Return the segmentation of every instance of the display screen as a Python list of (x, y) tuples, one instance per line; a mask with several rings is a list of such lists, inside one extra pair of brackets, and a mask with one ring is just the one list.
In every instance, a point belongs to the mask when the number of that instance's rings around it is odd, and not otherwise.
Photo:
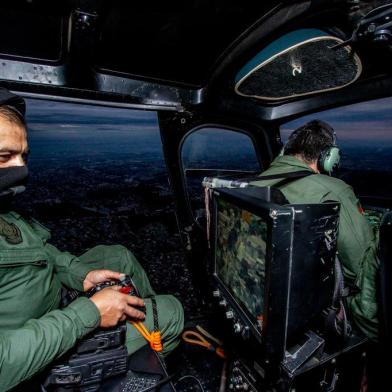
[(265, 268), (266, 258), (267, 224), (262, 218), (217, 197), (216, 247), (216, 274), (240, 306), (246, 308), (248, 314), (257, 321), (256, 325), (262, 326), (264, 302)]

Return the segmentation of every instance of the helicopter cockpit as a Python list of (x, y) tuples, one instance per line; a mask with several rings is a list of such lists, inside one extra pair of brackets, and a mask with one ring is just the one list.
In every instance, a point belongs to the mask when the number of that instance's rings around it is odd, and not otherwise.
[[(155, 356), (149, 366), (159, 372), (158, 385), (138, 390), (219, 391), (359, 391), (369, 377), (369, 392), (378, 391), (385, 364), (375, 360), (379, 354), (365, 336), (355, 329), (348, 338), (324, 329), (326, 311), (337, 289), (335, 260), (339, 205), (331, 204), (291, 206), (278, 189), (267, 187), (255, 189), (248, 182), (267, 169), (295, 128), (316, 117), (332, 124), (343, 153), (341, 169), (336, 175), (354, 188), (379, 244), (380, 273), (379, 290), (380, 317), (382, 328), (379, 346), (389, 347), (391, 330), (390, 237), (392, 199), (391, 126), (392, 2), (387, 0), (290, 0), (246, 1), (136, 2), (96, 0), (17, 0), (0, 4), (0, 85), (26, 98), (31, 154), (31, 190), (18, 198), (25, 211), (50, 228), (56, 245), (78, 253), (99, 242), (107, 244), (120, 243), (135, 250), (158, 290), (177, 295), (184, 305), (188, 331), (196, 325), (218, 337), (209, 352), (185, 342), (166, 366)], [(148, 354), (141, 352), (131, 360), (148, 379)], [(123, 390), (116, 385), (102, 382), (96, 390)], [(72, 383), (60, 390), (91, 391)], [(213, 349), (224, 344), (225, 352)]]

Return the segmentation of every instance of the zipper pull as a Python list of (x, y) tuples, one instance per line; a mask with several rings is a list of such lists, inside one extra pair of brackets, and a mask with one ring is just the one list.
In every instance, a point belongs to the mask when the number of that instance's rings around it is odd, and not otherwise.
[(45, 267), (49, 264), (48, 263), (46, 260), (39, 260), (33, 263), (36, 264), (34, 265)]

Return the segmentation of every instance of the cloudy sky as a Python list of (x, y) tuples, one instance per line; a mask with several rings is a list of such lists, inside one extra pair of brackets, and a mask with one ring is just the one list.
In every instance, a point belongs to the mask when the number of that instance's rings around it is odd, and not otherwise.
[(76, 157), (81, 158), (90, 156), (95, 157), (99, 156), (103, 158), (105, 153), (111, 155), (116, 154), (122, 158), (125, 154), (156, 156), (163, 160), (161, 140), (159, 132), (157, 116), (155, 112), (121, 109), (86, 105), (63, 103), (39, 100), (27, 100), (27, 121), (29, 129), (29, 142), (31, 150), (31, 163), (36, 159), (53, 159), (57, 156), (70, 160)]
[[(149, 111), (120, 109), (77, 104), (62, 103), (39, 100), (28, 100), (27, 105), (28, 109), (27, 118), (30, 131), (30, 142), (32, 149), (32, 158), (47, 154), (55, 155), (62, 152), (69, 155), (78, 154), (114, 153), (114, 152), (162, 155), (162, 147), (159, 132), (157, 113)], [(369, 153), (373, 153), (372, 148), (385, 149), (392, 149), (392, 98), (387, 98), (334, 109), (310, 115), (291, 122), (282, 126), (283, 141), (297, 127), (312, 119), (318, 118), (328, 122), (335, 128), (339, 143), (344, 147), (350, 146), (354, 147), (369, 148)], [(240, 158), (242, 153), (249, 149), (249, 141), (231, 137), (226, 133), (215, 132), (214, 137), (210, 137), (209, 142), (207, 135), (199, 134), (198, 139), (194, 133), (188, 141), (193, 141), (192, 148), (186, 145), (184, 150), (191, 160), (198, 157), (201, 150), (217, 157), (223, 154)], [(219, 149), (213, 154), (210, 149), (214, 149), (219, 144)]]
[[(28, 110), (28, 122), (31, 129), (35, 131), (54, 131), (71, 135), (75, 130), (75, 134), (84, 131), (102, 131), (114, 133), (126, 131), (143, 132), (156, 132), (158, 128), (157, 116), (155, 112), (136, 110), (119, 109), (85, 105), (61, 103), (41, 100), (28, 100), (27, 104)], [(285, 135), (296, 127), (311, 119), (318, 118), (330, 122), (337, 132), (339, 139), (344, 140), (367, 140), (374, 142), (392, 141), (392, 98), (386, 98), (325, 111), (321, 113), (313, 114), (291, 122), (282, 127)]]
[(312, 119), (320, 119), (329, 122), (334, 128), (337, 134), (338, 141), (345, 142), (351, 142), (377, 144), (382, 145), (387, 142), (392, 142), (392, 98), (386, 98), (352, 105), (341, 108), (332, 109), (319, 113), (313, 114), (291, 122), (283, 126), (283, 138), (287, 139), (288, 134), (297, 127)]
[(137, 110), (132, 110), (112, 108), (97, 106), (52, 102), (53, 101), (31, 100), (27, 100), (27, 119), (30, 128), (35, 131), (60, 131), (66, 129), (72, 129), (80, 131), (86, 130), (90, 131), (93, 129), (97, 131), (122, 131), (126, 130), (139, 131), (156, 131), (158, 124), (156, 112)]

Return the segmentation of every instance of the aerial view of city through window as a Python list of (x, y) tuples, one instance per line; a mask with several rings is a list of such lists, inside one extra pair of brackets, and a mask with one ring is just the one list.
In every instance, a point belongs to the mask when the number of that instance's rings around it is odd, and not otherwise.
[[(28, 139), (30, 148), (29, 163), (30, 176), (27, 190), (16, 199), (18, 206), (51, 230), (51, 242), (59, 248), (77, 255), (98, 244), (121, 244), (132, 250), (145, 268), (155, 289), (159, 292), (168, 292), (179, 296), (188, 310), (195, 296), (190, 295), (191, 286), (183, 261), (183, 254), (174, 212), (173, 198), (169, 187), (156, 112), (130, 110), (35, 100), (27, 100)], [(163, 267), (167, 272), (166, 279), (161, 279), (158, 273)]]
[[(151, 111), (132, 110), (35, 100), (27, 100), (28, 138), (31, 152), (29, 157), (30, 179), (27, 191), (18, 198), (18, 205), (52, 230), (52, 243), (77, 255), (99, 243), (107, 244), (120, 243), (133, 250), (144, 263), (153, 283), (159, 290), (171, 292), (181, 292), (185, 303), (192, 301), (192, 296), (187, 294), (189, 282), (183, 271), (183, 256), (175, 217), (173, 196), (170, 189), (162, 149), (157, 114)], [(392, 99), (380, 99), (313, 114), (282, 125), (282, 140), (285, 141), (293, 130), (311, 119), (317, 118), (329, 122), (336, 131), (338, 143), (342, 151), (342, 165), (337, 175), (353, 186), (356, 194), (380, 198), (392, 197), (392, 113), (390, 109)], [(208, 132), (204, 129), (185, 140), (183, 153), (184, 167), (226, 168), (240, 170), (257, 170), (254, 148), (247, 136), (219, 129)], [(174, 278), (161, 280), (154, 272), (166, 263), (172, 263), (169, 272)], [(178, 285), (178, 275), (184, 278), (183, 287)]]

